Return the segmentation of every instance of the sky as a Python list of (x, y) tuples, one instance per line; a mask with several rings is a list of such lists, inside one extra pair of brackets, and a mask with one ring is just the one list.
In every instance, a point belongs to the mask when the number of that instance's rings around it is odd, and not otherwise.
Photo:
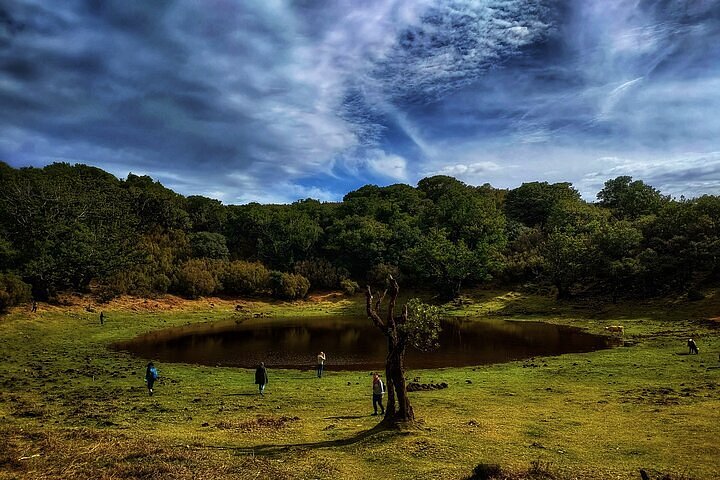
[(129, 172), (150, 176), (181, 194), (214, 197), (226, 203), (288, 203), (305, 197), (334, 202), (363, 185), (415, 184), (427, 175), (450, 175), (469, 184), (513, 188), (530, 181), (570, 182), (590, 201), (608, 179), (627, 174), (678, 198), (720, 193), (720, 2), (715, 0), (107, 0), (0, 0), (0, 160), (18, 168), (64, 162), (94, 165), (125, 179)]

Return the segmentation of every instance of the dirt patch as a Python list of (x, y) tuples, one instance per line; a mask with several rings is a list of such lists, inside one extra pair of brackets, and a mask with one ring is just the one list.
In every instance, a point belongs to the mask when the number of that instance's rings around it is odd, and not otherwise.
[(678, 390), (668, 387), (645, 388), (641, 389), (627, 390), (622, 392), (621, 401), (625, 403), (665, 405), (677, 405), (684, 401), (697, 397), (711, 397), (715, 396), (718, 385), (712, 382), (708, 382), (703, 384), (691, 385), (681, 384)]
[(289, 417), (283, 416), (281, 417), (259, 417), (255, 419), (241, 422), (227, 421), (218, 422), (215, 426), (219, 429), (226, 430), (238, 430), (244, 432), (249, 432), (268, 429), (280, 429), (286, 427), (289, 423), (299, 421), (300, 417)]
[(407, 391), (410, 392), (425, 391), (440, 390), (448, 388), (448, 384), (444, 382), (438, 383), (422, 383), (410, 382), (407, 386)]
[[(50, 304), (42, 302), (38, 303), (38, 313), (49, 312), (59, 312), (94, 313), (118, 311), (136, 312), (140, 313), (159, 312), (208, 310), (217, 309), (233, 311), (248, 311), (252, 310), (253, 301), (232, 298), (204, 297), (192, 300), (172, 295), (166, 295), (150, 298), (129, 296), (125, 295), (113, 299), (107, 302), (101, 302), (93, 296), (74, 293), (59, 294), (57, 303)], [(21, 306), (14, 309), (18, 312), (25, 312), (29, 307)]]
[(308, 294), (307, 301), (317, 303), (328, 302), (335, 301), (340, 299), (345, 298), (345, 294), (341, 292), (320, 292), (316, 293)]

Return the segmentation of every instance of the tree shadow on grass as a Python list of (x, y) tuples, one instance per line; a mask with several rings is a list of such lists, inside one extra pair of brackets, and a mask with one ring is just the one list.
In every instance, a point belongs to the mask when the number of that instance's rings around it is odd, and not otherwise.
[(349, 420), (365, 418), (368, 416), (366, 415), (347, 415), (345, 416), (334, 416), (324, 417), (324, 419), (328, 420), (332, 419), (341, 420)]
[(369, 430), (363, 431), (347, 438), (314, 442), (290, 444), (280, 444), (274, 445), (270, 444), (233, 448), (236, 452), (256, 455), (269, 456), (273, 456), (287, 453), (296, 450), (305, 450), (323, 448), (342, 447), (359, 443), (370, 440), (377, 436), (374, 440), (380, 440), (384, 441), (395, 437), (408, 435), (412, 432), (405, 430), (390, 428), (382, 423), (380, 423)]

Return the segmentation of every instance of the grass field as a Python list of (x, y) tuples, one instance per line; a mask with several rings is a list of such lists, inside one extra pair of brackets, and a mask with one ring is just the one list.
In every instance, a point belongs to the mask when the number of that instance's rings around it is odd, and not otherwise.
[[(446, 314), (531, 319), (577, 326), (599, 333), (612, 323), (625, 325), (625, 346), (587, 354), (573, 354), (488, 366), (408, 372), (423, 382), (448, 382), (449, 389), (409, 394), (421, 423), (416, 428), (388, 431), (372, 430), (380, 418), (371, 416), (370, 378), (367, 372), (329, 372), (320, 380), (311, 371), (271, 370), (266, 396), (257, 396), (250, 370), (177, 364), (160, 364), (161, 379), (152, 398), (148, 396), (142, 378), (146, 361), (107, 348), (112, 342), (157, 329), (232, 317), (235, 302), (221, 300), (173, 303), (168, 300), (116, 302), (104, 307), (107, 321), (100, 327), (97, 314), (80, 307), (50, 307), (43, 304), (35, 315), (23, 308), (0, 318), (0, 478), (239, 478), (258, 479), (417, 478), (466, 479), (478, 463), (499, 464), (506, 478), (638, 478), (642, 467), (655, 479), (720, 479), (720, 341), (713, 317), (720, 315), (720, 294), (692, 303), (682, 299), (627, 304), (557, 303), (550, 298), (507, 292), (476, 291), (463, 306), (445, 306)], [(340, 315), (361, 312), (363, 299), (327, 296), (300, 303), (242, 302), (247, 310), (271, 315)], [(685, 340), (691, 335), (699, 343), (700, 355), (686, 355)]]

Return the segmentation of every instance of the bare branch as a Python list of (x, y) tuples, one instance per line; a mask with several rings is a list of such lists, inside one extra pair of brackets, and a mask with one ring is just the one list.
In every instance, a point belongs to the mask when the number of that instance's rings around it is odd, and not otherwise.
[(396, 280), (390, 274), (389, 278), (389, 282), (391, 290), (391, 295), (390, 300), (388, 305), (387, 322), (390, 328), (394, 329), (395, 322), (394, 317), (394, 311), (398, 295), (399, 295), (399, 286)]
[(367, 314), (378, 328), (385, 333), (387, 332), (387, 327), (384, 323), (380, 317), (377, 312), (380, 302), (383, 299), (381, 298), (373, 309), (373, 297), (371, 289), (368, 284), (366, 291), (366, 308)]

